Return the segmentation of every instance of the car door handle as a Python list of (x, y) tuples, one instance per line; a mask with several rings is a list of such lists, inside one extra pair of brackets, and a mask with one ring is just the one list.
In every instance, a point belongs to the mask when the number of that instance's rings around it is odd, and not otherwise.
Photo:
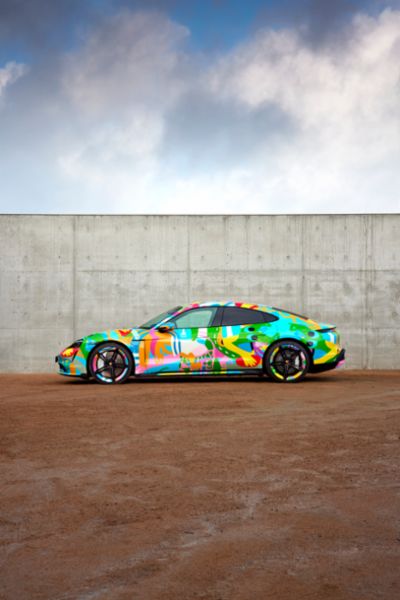
[(255, 330), (254, 327), (248, 327), (249, 332), (250, 331), (254, 331)]

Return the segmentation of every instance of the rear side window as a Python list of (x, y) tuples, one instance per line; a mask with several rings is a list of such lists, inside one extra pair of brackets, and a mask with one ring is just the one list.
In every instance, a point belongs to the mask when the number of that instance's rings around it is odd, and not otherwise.
[(278, 317), (269, 313), (263, 312), (265, 322), (273, 322), (278, 320)]
[(261, 311), (251, 309), (235, 307), (225, 307), (223, 313), (221, 326), (226, 326), (237, 325), (258, 324), (277, 320), (277, 317)]

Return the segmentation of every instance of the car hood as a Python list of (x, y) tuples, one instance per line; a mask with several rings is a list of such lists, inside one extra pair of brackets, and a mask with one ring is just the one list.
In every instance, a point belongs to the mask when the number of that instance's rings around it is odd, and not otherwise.
[(139, 340), (141, 339), (148, 334), (150, 330), (138, 327), (137, 328), (133, 328), (130, 330), (132, 334), (132, 339), (135, 340)]
[(136, 341), (142, 339), (148, 334), (150, 330), (138, 327), (136, 328), (121, 328), (105, 330), (101, 332), (96, 332), (84, 337), (83, 340), (84, 343), (98, 343), (104, 341), (113, 340), (128, 344), (132, 341)]

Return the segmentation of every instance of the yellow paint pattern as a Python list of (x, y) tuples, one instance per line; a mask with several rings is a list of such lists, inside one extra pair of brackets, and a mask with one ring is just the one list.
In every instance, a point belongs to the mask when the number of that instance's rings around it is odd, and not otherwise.
[(326, 341), (325, 343), (328, 348), (329, 348), (329, 352), (321, 357), (317, 359), (314, 360), (314, 364), (320, 364), (328, 362), (331, 359), (335, 357), (339, 354), (340, 350), (339, 346), (336, 344), (332, 342)]
[(219, 331), (218, 335), (217, 340), (218, 345), (222, 346), (234, 353), (235, 355), (239, 355), (243, 360), (247, 367), (256, 367), (259, 361), (254, 355), (254, 354), (243, 349), (236, 345), (235, 344), (239, 337), (239, 335), (228, 337), (223, 337)]
[(193, 353), (180, 353), (180, 358), (189, 366), (192, 371), (197, 371), (202, 369), (202, 363), (200, 359), (199, 361), (199, 358), (204, 359), (204, 356), (200, 357), (196, 357)]

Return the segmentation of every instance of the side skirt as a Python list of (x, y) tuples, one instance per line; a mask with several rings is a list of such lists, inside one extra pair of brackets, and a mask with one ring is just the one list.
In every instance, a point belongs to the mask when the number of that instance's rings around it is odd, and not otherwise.
[(166, 377), (177, 377), (188, 376), (199, 377), (197, 376), (213, 377), (233, 375), (239, 375), (243, 376), (248, 375), (259, 375), (262, 373), (262, 369), (258, 368), (259, 369), (233, 370), (228, 370), (215, 372), (209, 371), (168, 372), (163, 372), (147, 374), (145, 373), (137, 375), (133, 374), (135, 378), (143, 378)]

